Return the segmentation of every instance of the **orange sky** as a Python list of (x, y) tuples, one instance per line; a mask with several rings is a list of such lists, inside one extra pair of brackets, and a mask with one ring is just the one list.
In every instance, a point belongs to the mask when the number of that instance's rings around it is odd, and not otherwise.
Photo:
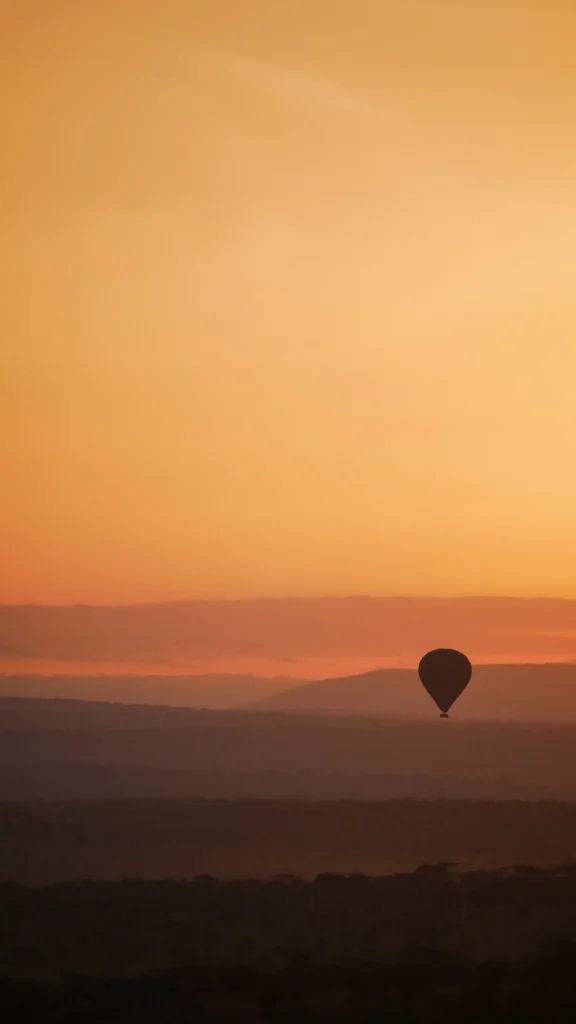
[(0, 406), (2, 413), (2, 602), (112, 602), (298, 594), (534, 595), (576, 597), (576, 130), (576, 8), (566, 0), (242, 0), (0, 0), (2, 274)]

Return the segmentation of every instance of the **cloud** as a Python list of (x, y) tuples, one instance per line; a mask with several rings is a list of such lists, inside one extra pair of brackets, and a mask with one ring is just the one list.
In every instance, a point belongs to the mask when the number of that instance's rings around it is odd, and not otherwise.
[(385, 598), (307, 598), (241, 601), (193, 601), (176, 604), (111, 607), (82, 607), (0, 606), (0, 632), (5, 655), (27, 646), (53, 660), (77, 661), (169, 663), (177, 651), (178, 660), (205, 658), (264, 657), (284, 662), (317, 657), (372, 657), (414, 660), (421, 650), (434, 645), (461, 645), (476, 655), (556, 654), (572, 659), (576, 646), (576, 600)]

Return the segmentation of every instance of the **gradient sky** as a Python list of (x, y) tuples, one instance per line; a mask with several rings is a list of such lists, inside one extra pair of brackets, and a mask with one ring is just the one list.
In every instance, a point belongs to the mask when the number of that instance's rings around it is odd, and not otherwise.
[(365, 594), (576, 596), (576, 7), (565, 0), (123, 0), (0, 0), (2, 300), (2, 555), (0, 600), (7, 602), (123, 602), (205, 597)]

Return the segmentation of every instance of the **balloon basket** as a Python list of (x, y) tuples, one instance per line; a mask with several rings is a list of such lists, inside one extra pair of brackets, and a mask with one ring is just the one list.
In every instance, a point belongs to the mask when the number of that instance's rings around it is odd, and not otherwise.
[(447, 712), (443, 712), (440, 714), (440, 718), (448, 718), (449, 716)]

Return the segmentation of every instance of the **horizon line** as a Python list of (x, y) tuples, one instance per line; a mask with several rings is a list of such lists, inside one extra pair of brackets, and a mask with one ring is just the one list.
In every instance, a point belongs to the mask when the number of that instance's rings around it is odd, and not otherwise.
[(0, 609), (118, 609), (168, 607), (198, 604), (242, 604), (308, 602), (323, 601), (331, 602), (354, 601), (407, 601), (469, 602), (478, 601), (505, 602), (535, 602), (576, 603), (576, 594), (572, 596), (463, 594), (455, 595), (398, 594), (385, 595), (359, 593), (338, 595), (291, 595), (231, 597), (199, 597), (119, 602), (81, 601), (59, 602), (40, 602), (36, 601), (20, 602), (0, 601)]

